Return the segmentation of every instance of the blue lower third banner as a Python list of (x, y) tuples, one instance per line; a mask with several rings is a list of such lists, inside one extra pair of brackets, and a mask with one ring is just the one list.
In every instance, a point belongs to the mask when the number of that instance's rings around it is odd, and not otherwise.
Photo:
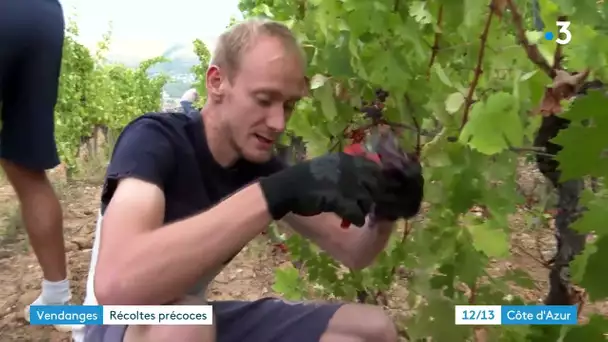
[(511, 306), (499, 305), (458, 305), (455, 309), (455, 324), (458, 325), (576, 325), (578, 320), (576, 305), (569, 306), (529, 305), (515, 305)]
[(213, 325), (213, 313), (212, 306), (208, 305), (196, 306), (192, 305), (182, 306), (173, 305), (159, 306), (78, 306), (74, 305), (62, 306), (47, 305), (43, 306), (30, 306), (30, 324), (35, 325)]

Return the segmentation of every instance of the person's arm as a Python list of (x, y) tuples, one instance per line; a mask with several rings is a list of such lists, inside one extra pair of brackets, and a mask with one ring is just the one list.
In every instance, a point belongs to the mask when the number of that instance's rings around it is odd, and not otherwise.
[(312, 241), (329, 254), (349, 268), (360, 269), (367, 267), (373, 262), (378, 254), (385, 248), (393, 230), (393, 222), (383, 221), (374, 223), (374, 226), (370, 226), (369, 219), (362, 228), (351, 225), (347, 230), (341, 227), (341, 220), (336, 214), (326, 213), (315, 216), (306, 217), (290, 214), (285, 217), (283, 221), (297, 232)]
[(128, 178), (120, 182), (104, 218), (95, 282), (95, 295), (101, 305), (157, 305), (166, 304), (178, 299), (202, 276), (225, 262), (268, 226), (270, 219), (262, 191), (257, 183), (249, 186), (230, 197), (211, 209), (187, 219), (162, 226), (164, 211), (164, 196), (162, 190), (155, 185), (138, 179)]
[(103, 217), (101, 238), (95, 278), (95, 295), (101, 305), (158, 305), (170, 303), (180, 298), (200, 277), (224, 263), (252, 239), (265, 229), (271, 220), (261, 188), (257, 183), (246, 187), (209, 210), (186, 219), (163, 226), (165, 202), (163, 186), (174, 165), (173, 147), (161, 128), (154, 122), (144, 122), (127, 128), (117, 143), (108, 170), (107, 183), (103, 196), (109, 203)]
[[(368, 219), (363, 228), (352, 225), (346, 229), (341, 227), (342, 219), (332, 213), (324, 213), (319, 215), (308, 217), (292, 214), (288, 214), (281, 220), (299, 234), (307, 238), (329, 254), (349, 268), (360, 269), (367, 267), (374, 261), (376, 257), (386, 246), (392, 232), (394, 223), (386, 221), (375, 222), (372, 227)], [(288, 166), (276, 157), (268, 166), (268, 173), (278, 172)]]

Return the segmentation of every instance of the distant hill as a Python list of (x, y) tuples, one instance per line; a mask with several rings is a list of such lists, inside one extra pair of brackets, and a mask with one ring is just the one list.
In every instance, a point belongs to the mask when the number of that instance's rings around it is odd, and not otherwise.
[(175, 75), (190, 74), (193, 66), (198, 64), (198, 59), (192, 50), (192, 46), (188, 46), (181, 44), (177, 44), (169, 47), (162, 55), (171, 61), (156, 66), (150, 71), (155, 72), (165, 72), (171, 75)]
[[(189, 74), (192, 66), (198, 64), (198, 59), (194, 53), (191, 45), (181, 44), (175, 44), (165, 49), (165, 51), (156, 56), (164, 56), (171, 61), (153, 67), (151, 71), (154, 73), (164, 72), (173, 75)], [(130, 67), (136, 67), (144, 58), (137, 56), (117, 54), (109, 54), (108, 59), (111, 61), (121, 63)]]
[(173, 80), (166, 85), (164, 89), (171, 98), (178, 98), (182, 96), (184, 92), (188, 90), (192, 85), (194, 78), (191, 72), (191, 68), (198, 63), (198, 59), (192, 50), (192, 46), (186, 46), (181, 44), (177, 44), (169, 47), (162, 55), (171, 61), (161, 64), (160, 64), (151, 69), (151, 72), (165, 73), (172, 76)]
[[(171, 98), (180, 98), (184, 92), (190, 88), (194, 80), (191, 72), (191, 68), (199, 63), (198, 59), (194, 53), (192, 45), (186, 44), (175, 44), (165, 49), (160, 55), (166, 57), (169, 61), (155, 66), (150, 70), (150, 74), (164, 73), (172, 77), (172, 81), (167, 84), (164, 89)], [(143, 59), (140, 57), (131, 57), (117, 54), (108, 56), (110, 60), (124, 64), (130, 67), (136, 67)]]

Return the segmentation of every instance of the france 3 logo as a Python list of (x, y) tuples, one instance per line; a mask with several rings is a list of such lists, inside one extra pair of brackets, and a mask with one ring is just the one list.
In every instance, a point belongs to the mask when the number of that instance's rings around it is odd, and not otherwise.
[(552, 32), (545, 32), (544, 36), (546, 40), (552, 41), (555, 37), (556, 44), (563, 45), (568, 44), (572, 39), (572, 34), (570, 30), (571, 21), (556, 21), (556, 24), (558, 28), (557, 36)]

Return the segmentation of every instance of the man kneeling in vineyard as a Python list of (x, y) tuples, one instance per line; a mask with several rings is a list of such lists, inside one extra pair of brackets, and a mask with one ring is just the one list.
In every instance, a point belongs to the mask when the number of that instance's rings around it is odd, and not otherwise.
[[(286, 168), (273, 157), (272, 149), (299, 99), (306, 94), (305, 63), (301, 49), (288, 28), (272, 21), (249, 20), (234, 26), (220, 37), (214, 57), (206, 75), (208, 101), (201, 113), (161, 115), (149, 114), (134, 120), (120, 136), (108, 168), (102, 196), (101, 218), (98, 225), (85, 304), (117, 305), (206, 304), (205, 294), (208, 284), (236, 254), (274, 220), (284, 219), (294, 230), (310, 239), (348, 267), (359, 269), (370, 264), (385, 247), (396, 218), (413, 215), (420, 209), (422, 178), (418, 167), (416, 172), (388, 178), (375, 162), (342, 153), (334, 153)], [(208, 342), (308, 342), (325, 341), (397, 342), (395, 325), (380, 307), (358, 304), (337, 304), (290, 303), (277, 299), (265, 298), (252, 302), (242, 301), (212, 302), (215, 326), (86, 326), (85, 341)], [(361, 228), (342, 229), (340, 216)], [(373, 204), (376, 224), (365, 224)], [(403, 203), (414, 203), (408, 208), (404, 214)]]

